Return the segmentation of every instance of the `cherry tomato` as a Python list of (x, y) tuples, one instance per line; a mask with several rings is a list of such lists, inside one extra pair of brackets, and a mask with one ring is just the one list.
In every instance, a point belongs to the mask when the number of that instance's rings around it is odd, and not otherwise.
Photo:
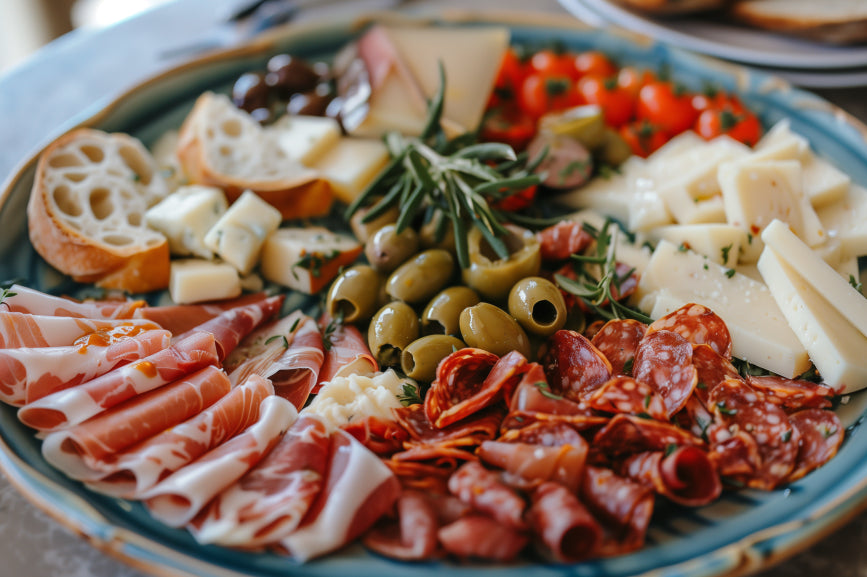
[(528, 76), (525, 80), (521, 90), (521, 108), (530, 116), (537, 119), (548, 112), (563, 110), (579, 104), (580, 100), (573, 81), (569, 77), (559, 76), (546, 76), (536, 73)]
[(630, 147), (633, 153), (638, 156), (645, 158), (663, 145), (668, 141), (668, 136), (656, 126), (645, 120), (638, 120), (625, 125), (619, 131), (621, 135)]
[(697, 133), (707, 140), (724, 134), (745, 144), (752, 146), (756, 144), (761, 135), (761, 126), (757, 116), (746, 110), (737, 111), (730, 107), (721, 109), (707, 109), (700, 114), (694, 128)]
[(515, 192), (507, 196), (494, 201), (491, 205), (494, 209), (511, 212), (515, 212), (523, 210), (530, 206), (533, 202), (537, 191), (537, 185), (533, 185), (524, 189)]
[(515, 106), (503, 106), (489, 111), (486, 115), (481, 127), (480, 136), (481, 140), (492, 142), (502, 142), (511, 146), (517, 151), (524, 150), (536, 134), (536, 121)]
[(602, 108), (606, 124), (614, 128), (618, 128), (631, 120), (634, 114), (635, 102), (630, 93), (618, 85), (616, 77), (603, 78), (593, 75), (588, 75), (579, 80), (577, 87), (578, 91), (587, 103), (597, 105)]
[(640, 91), (643, 86), (656, 80), (655, 74), (648, 70), (640, 70), (633, 67), (625, 66), (618, 71), (617, 80), (618, 84), (631, 95), (634, 100), (637, 100)]
[(577, 79), (578, 75), (574, 62), (574, 55), (566, 52), (559, 52), (552, 50), (541, 50), (532, 55), (529, 61), (529, 66), (531, 70), (545, 76), (562, 77), (568, 77), (573, 79)]
[(730, 95), (720, 90), (708, 90), (701, 94), (697, 94), (693, 96), (692, 101), (693, 108), (700, 112), (709, 109), (717, 109), (730, 108), (735, 111), (742, 111), (744, 108), (739, 99), (734, 95)]
[(658, 127), (664, 132), (670, 135), (678, 134), (688, 129), (692, 128), (698, 116), (698, 111), (693, 107), (691, 94), (680, 90), (669, 82), (656, 81), (648, 84), (640, 89), (637, 107), (637, 119), (645, 120)]
[(574, 66), (579, 77), (591, 74), (603, 77), (609, 77), (617, 74), (617, 68), (605, 54), (597, 51), (585, 51), (576, 55), (574, 59)]
[(503, 57), (498, 74), (488, 106), (492, 107), (516, 100), (516, 93), (522, 84), (527, 72), (527, 66), (523, 63), (518, 55), (513, 49), (508, 49)]

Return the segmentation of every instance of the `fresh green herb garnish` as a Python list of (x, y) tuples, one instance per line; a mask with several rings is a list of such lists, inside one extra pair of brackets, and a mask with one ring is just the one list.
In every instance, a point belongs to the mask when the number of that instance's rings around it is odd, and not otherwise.
[(781, 441), (785, 443), (789, 442), (791, 438), (792, 434), (792, 430), (788, 428), (781, 436)]
[(540, 393), (547, 398), (554, 400), (562, 400), (563, 397), (552, 392), (547, 382), (539, 381), (533, 384), (536, 386)]
[(666, 457), (670, 456), (673, 453), (678, 449), (678, 445), (674, 443), (670, 443), (666, 445), (664, 456)]
[(284, 349), (288, 349), (289, 345), (288, 340), (285, 335), (274, 335), (269, 338), (265, 341), (265, 345), (268, 345), (275, 340), (282, 339), (283, 343)]
[(624, 364), (622, 371), (623, 374), (627, 376), (631, 376), (634, 364), (634, 357), (629, 357)]
[(862, 292), (862, 283), (857, 280), (854, 276), (850, 274), (849, 277), (849, 283), (853, 288), (859, 292)]
[(323, 346), (326, 351), (330, 351), (333, 345), (333, 338), (336, 332), (342, 329), (343, 321), (343, 314), (340, 310), (337, 315), (330, 320), (323, 331)]
[(733, 278), (733, 277), (736, 273), (735, 269), (730, 269), (732, 268), (725, 270), (725, 276), (728, 278)]
[(737, 414), (737, 409), (732, 409), (727, 407), (724, 401), (721, 401), (716, 404), (716, 406), (720, 413), (729, 416)]
[(733, 247), (733, 244), (730, 244), (726, 246), (721, 248), (721, 254), (723, 263), (729, 262), (728, 261), (730, 252)]
[(397, 396), (402, 406), (407, 406), (423, 403), (418, 386), (414, 384), (406, 382), (402, 384), (402, 392)]
[(11, 290), (11, 287), (5, 288), (0, 289), (0, 304), (3, 304), (5, 302), (6, 298), (10, 298), (15, 296), (18, 294)]

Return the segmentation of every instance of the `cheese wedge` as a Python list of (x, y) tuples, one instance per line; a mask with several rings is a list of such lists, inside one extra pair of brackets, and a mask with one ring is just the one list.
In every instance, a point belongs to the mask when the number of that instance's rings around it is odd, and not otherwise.
[(197, 259), (174, 260), (171, 265), (169, 292), (173, 301), (178, 304), (185, 304), (238, 297), (241, 293), (241, 284), (237, 271), (230, 264)]
[(326, 286), (337, 275), (340, 268), (354, 261), (363, 249), (354, 239), (334, 233), (323, 227), (291, 228), (280, 228), (268, 237), (262, 250), (261, 269), (263, 276), (268, 280), (307, 294), (313, 294)]

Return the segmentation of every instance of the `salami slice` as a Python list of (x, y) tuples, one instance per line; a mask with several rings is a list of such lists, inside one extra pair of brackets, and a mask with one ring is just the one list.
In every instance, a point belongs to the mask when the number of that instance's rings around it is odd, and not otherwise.
[(688, 342), (692, 344), (707, 344), (716, 352), (725, 359), (731, 359), (732, 340), (726, 324), (721, 318), (708, 308), (700, 304), (690, 303), (653, 322), (648, 329), (648, 334), (658, 331), (667, 331), (674, 332), (680, 335)]
[(672, 446), (697, 446), (701, 447), (705, 445), (703, 441), (689, 432), (668, 423), (626, 414), (616, 414), (595, 436), (592, 443), (593, 447), (612, 457), (617, 457), (647, 451), (663, 451)]
[(662, 397), (669, 418), (684, 406), (696, 387), (697, 381), (697, 372), (692, 363), (692, 346), (679, 334), (664, 330), (652, 332), (648, 329), (648, 333), (642, 340), (636, 352), (633, 375), (636, 380), (647, 383)]
[(650, 385), (626, 376), (615, 376), (586, 398), (587, 405), (596, 410), (608, 413), (622, 413), (645, 416), (664, 421), (668, 421), (668, 413), (663, 399)]
[(582, 223), (574, 221), (562, 221), (537, 233), (542, 259), (548, 261), (561, 261), (567, 259), (574, 254), (583, 252), (592, 242), (593, 238), (583, 227)]
[(566, 398), (553, 392), (549, 386), (542, 366), (536, 363), (530, 363), (521, 381), (511, 397), (510, 408), (513, 411), (536, 412), (554, 415), (592, 415), (590, 408), (583, 404)]
[(583, 478), (583, 472), (587, 457), (588, 444), (582, 440), (574, 445), (567, 444), (556, 446), (547, 446), (516, 442), (484, 441), (476, 452), (483, 462), (506, 471), (512, 476), (523, 480), (537, 482), (554, 481), (566, 487), (571, 491), (577, 491)]
[(424, 402), (424, 409), (429, 421), (437, 428), (442, 428), (457, 422), (491, 405), (502, 397), (504, 390), (513, 390), (519, 379), (527, 361), (519, 351), (513, 351), (499, 359), (491, 353), (480, 349), (466, 348), (452, 353), (441, 361), (437, 368), (437, 375), (426, 395)]
[(704, 344), (693, 345), (692, 361), (697, 373), (697, 384), (694, 392), (703, 405), (707, 406), (707, 399), (709, 392), (726, 379), (742, 380), (737, 370), (731, 362), (721, 356), (708, 345)]
[(387, 421), (375, 416), (369, 416), (362, 419), (357, 419), (342, 427), (344, 431), (351, 435), (367, 448), (379, 456), (389, 456), (403, 448), (405, 442), (409, 440), (409, 435), (404, 427), (393, 421)]
[(556, 447), (566, 445), (572, 445), (577, 446), (586, 445), (586, 441), (570, 424), (561, 422), (550, 423), (541, 421), (537, 421), (521, 428), (506, 431), (500, 438), (501, 441), (526, 443), (548, 447)]
[(523, 517), (526, 505), (521, 496), (512, 489), (500, 481), (497, 474), (487, 469), (478, 462), (468, 462), (460, 467), (450, 478), (448, 484), (450, 492), (477, 511), (488, 515), (499, 523), (513, 529), (521, 530), (527, 527)]
[(822, 466), (835, 456), (844, 439), (844, 429), (838, 417), (833, 411), (812, 408), (796, 412), (789, 417), (791, 424), (799, 431), (800, 445), (795, 466), (792, 472), (789, 476), (788, 481), (793, 481), (802, 477), (811, 471)]
[(793, 427), (784, 411), (777, 405), (765, 399), (764, 395), (752, 389), (742, 381), (730, 379), (722, 382), (709, 395), (709, 404), (715, 420), (722, 426), (710, 436), (712, 443), (723, 442), (728, 435), (736, 431), (743, 431), (754, 438), (758, 446), (761, 459), (761, 467), (750, 477), (744, 480), (749, 487), (771, 490), (784, 481), (792, 471), (798, 454), (799, 436), (798, 430)]
[(711, 458), (715, 463), (720, 476), (728, 480), (732, 480), (742, 484), (744, 479), (752, 477), (763, 466), (758, 444), (751, 435), (743, 431), (737, 431), (732, 434), (727, 434), (724, 440), (713, 443), (710, 453)]
[(76, 301), (51, 295), (16, 284), (9, 289), (15, 296), (7, 296), (4, 300), (6, 310), (13, 312), (50, 316), (95, 319), (128, 319), (132, 318), (136, 310), (147, 304), (143, 300), (127, 301), (129, 300)]
[(625, 551), (637, 549), (643, 545), (654, 507), (654, 494), (651, 489), (633, 481), (617, 475), (611, 469), (589, 466), (585, 470), (585, 478), (580, 491), (581, 500), (610, 533), (617, 544), (616, 550)]
[(586, 507), (580, 502), (573, 491), (555, 483), (548, 482), (538, 487), (534, 492), (532, 498), (533, 502), (527, 513), (529, 525), (540, 538), (551, 557), (560, 562), (574, 563), (592, 557), (603, 538), (603, 529)]
[(767, 400), (782, 407), (788, 413), (810, 408), (824, 409), (832, 406), (831, 400), (835, 395), (835, 391), (830, 387), (808, 381), (792, 379), (778, 376), (750, 376), (747, 381), (750, 387), (762, 393)]
[(495, 438), (503, 417), (502, 411), (496, 407), (492, 407), (458, 423), (439, 429), (433, 427), (428, 419), (422, 404), (417, 404), (392, 410), (394, 417), (408, 433), (412, 444), (423, 444), (443, 446), (458, 446), (462, 447), (479, 445), (482, 441)]
[(581, 400), (583, 396), (602, 386), (612, 376), (612, 366), (606, 357), (586, 338), (578, 332), (566, 330), (559, 330), (549, 340), (549, 350), (545, 357), (543, 364), (548, 383), (554, 393), (576, 401)]
[[(693, 435), (706, 441), (708, 440), (708, 430), (713, 426), (714, 422), (713, 416), (702, 401), (695, 394), (689, 398), (683, 409), (674, 416), (674, 422), (682, 428), (690, 431)], [(699, 390), (697, 386), (696, 391)]]
[(593, 337), (591, 342), (611, 363), (613, 374), (631, 375), (634, 357), (639, 343), (647, 331), (647, 325), (632, 319), (614, 319), (607, 322)]
[(564, 424), (576, 430), (590, 435), (609, 421), (609, 417), (600, 415), (575, 414), (571, 415), (555, 415), (537, 412), (519, 411), (512, 411), (502, 420), (501, 431), (505, 434), (510, 430), (519, 430), (535, 424), (546, 425), (544, 426)]
[(423, 493), (415, 490), (403, 490), (397, 502), (398, 522), (377, 525), (363, 537), (363, 544), (377, 553), (388, 557), (405, 561), (427, 560), (436, 556), (439, 546), (437, 533), (440, 525), (433, 501)]
[(705, 451), (693, 446), (675, 448), (669, 455), (658, 451), (646, 452), (628, 457), (622, 464), (620, 468), (621, 473), (653, 489), (659, 494), (678, 504), (694, 507), (706, 505), (716, 500), (722, 492), (722, 484), (713, 462)]
[(463, 558), (483, 559), (495, 561), (506, 562), (513, 560), (524, 548), (528, 542), (528, 538), (525, 533), (483, 515), (471, 514), (441, 528), (438, 532), (438, 538), (443, 547), (448, 553)]

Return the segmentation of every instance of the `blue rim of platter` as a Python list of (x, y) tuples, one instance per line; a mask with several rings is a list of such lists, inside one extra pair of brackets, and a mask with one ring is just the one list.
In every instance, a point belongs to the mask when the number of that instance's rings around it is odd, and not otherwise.
[[(555, 577), (616, 577), (635, 575), (702, 577), (748, 574), (795, 554), (842, 525), (867, 506), (867, 432), (858, 426), (867, 410), (867, 393), (854, 394), (837, 410), (849, 433), (838, 455), (824, 467), (780, 490), (727, 492), (718, 503), (692, 511), (658, 500), (646, 547), (629, 555), (570, 565), (538, 562), (499, 566), (443, 561), (404, 563), (377, 556), (356, 545), (303, 565), (278, 554), (245, 552), (197, 544), (186, 531), (169, 528), (152, 519), (140, 504), (95, 494), (50, 467), (41, 457), (40, 444), (33, 432), (19, 423), (12, 407), (0, 405), (0, 469), (31, 502), (96, 547), (140, 569), (164, 575), (195, 575), (203, 577), (291, 575), (321, 577), (351, 574), (366, 577), (440, 576), (445, 570), (456, 577), (540, 575)], [(737, 93), (760, 116), (765, 128), (786, 117), (794, 130), (808, 138), (814, 149), (850, 175), (855, 183), (867, 185), (867, 127), (829, 103), (766, 74), (678, 50), (626, 31), (591, 29), (572, 19), (527, 13), (487, 14), (461, 11), (418, 17), (384, 13), (335, 22), (292, 25), (267, 33), (242, 47), (207, 55), (144, 82), (113, 101), (96, 105), (90, 113), (62, 128), (64, 132), (78, 125), (131, 133), (150, 145), (165, 129), (178, 127), (198, 94), (209, 89), (226, 91), (241, 72), (262, 68), (269, 55), (286, 50), (305, 57), (329, 56), (374, 20), (470, 26), (505, 25), (512, 29), (512, 42), (539, 46), (557, 39), (573, 50), (600, 49), (621, 63), (670, 72), (673, 79), (695, 90), (709, 83)], [(69, 282), (45, 265), (29, 246), (24, 215), (37, 157), (24, 161), (0, 195), (0, 278), (26, 277), (35, 287), (50, 291), (68, 290)]]

